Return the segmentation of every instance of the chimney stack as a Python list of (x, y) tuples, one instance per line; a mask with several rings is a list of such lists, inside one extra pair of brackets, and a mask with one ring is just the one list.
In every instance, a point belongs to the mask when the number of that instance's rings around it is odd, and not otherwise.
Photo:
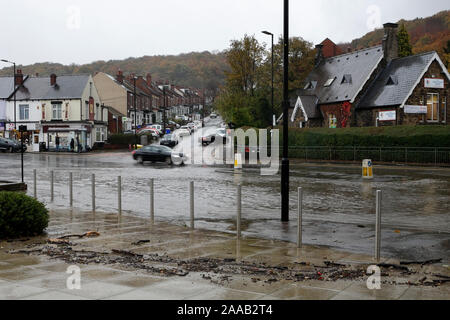
[(152, 77), (150, 73), (147, 73), (146, 78), (147, 85), (150, 87), (151, 85), (152, 87)]
[(19, 69), (16, 71), (15, 78), (15, 86), (19, 86), (23, 84), (23, 76), (22, 71), (23, 70)]
[(56, 81), (57, 77), (56, 74), (51, 74), (50, 77), (50, 84), (51, 86), (55, 86), (56, 85)]
[(394, 59), (398, 58), (398, 24), (394, 23), (387, 23), (383, 25), (384, 29), (384, 37), (382, 43), (382, 44), (384, 55), (386, 62), (390, 62)]
[(321, 63), (324, 58), (323, 53), (323, 44), (319, 44), (315, 46), (317, 51), (315, 59), (315, 66), (317, 66)]
[(116, 80), (120, 83), (123, 83), (124, 78), (123, 73), (120, 69), (119, 69), (116, 76)]

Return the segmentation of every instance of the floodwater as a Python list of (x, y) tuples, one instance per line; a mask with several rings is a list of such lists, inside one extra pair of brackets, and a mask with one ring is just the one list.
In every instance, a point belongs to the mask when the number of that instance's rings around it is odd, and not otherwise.
[[(29, 189), (28, 194), (33, 196), (33, 169), (37, 169), (37, 184), (38, 198), (50, 208), (66, 210), (69, 206), (68, 172), (73, 172), (74, 184), (74, 208), (91, 211), (91, 174), (96, 174), (96, 210), (102, 212), (117, 212), (117, 177), (122, 175), (122, 208), (125, 213), (145, 217), (150, 215), (149, 179), (155, 179), (155, 199), (156, 219), (182, 225), (189, 225), (189, 181), (195, 181), (195, 211), (196, 227), (234, 233), (236, 213), (236, 190), (238, 184), (242, 184), (243, 235), (284, 240), (295, 242), (297, 229), (297, 188), (302, 186), (304, 195), (303, 212), (303, 230), (304, 244), (323, 245), (358, 253), (372, 254), (374, 250), (375, 196), (376, 190), (382, 190), (382, 256), (408, 260), (423, 260), (441, 258), (447, 263), (450, 258), (450, 169), (395, 167), (374, 167), (375, 177), (372, 181), (362, 181), (360, 166), (291, 163), (290, 194), (290, 223), (280, 222), (280, 175), (262, 176), (259, 169), (244, 169), (242, 173), (235, 173), (231, 168), (191, 165), (170, 167), (162, 164), (137, 164), (128, 152), (111, 152), (83, 155), (25, 154), (25, 179)], [(0, 180), (17, 180), (20, 176), (20, 155), (0, 154)], [(50, 170), (55, 171), (55, 202), (50, 202)], [(215, 130), (216, 123), (211, 123), (205, 131)]]

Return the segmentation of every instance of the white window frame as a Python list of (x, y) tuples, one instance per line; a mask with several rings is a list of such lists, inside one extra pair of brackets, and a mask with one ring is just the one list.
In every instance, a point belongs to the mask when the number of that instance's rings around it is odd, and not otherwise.
[[(22, 120), (29, 120), (30, 118), (30, 114), (29, 105), (27, 104), (20, 104), (19, 107), (19, 119)], [(24, 111), (22, 114), (22, 110)]]
[(447, 96), (443, 96), (442, 99), (442, 105), (444, 116), (444, 117), (442, 122), (445, 123), (447, 122)]
[[(427, 93), (427, 110), (430, 106), (432, 113), (431, 111), (432, 117), (431, 115), (432, 120), (428, 119), (428, 114), (427, 112), (426, 118), (427, 122), (431, 123), (435, 123), (439, 122), (439, 116), (440, 106), (439, 97), (439, 93)], [(431, 103), (431, 105), (428, 98), (431, 94), (432, 97), (435, 96), (437, 96), (437, 115), (436, 120), (434, 120), (434, 116), (435, 116), (433, 112), (433, 103), (434, 99), (432, 98)]]
[(62, 103), (52, 103), (52, 120), (62, 120)]

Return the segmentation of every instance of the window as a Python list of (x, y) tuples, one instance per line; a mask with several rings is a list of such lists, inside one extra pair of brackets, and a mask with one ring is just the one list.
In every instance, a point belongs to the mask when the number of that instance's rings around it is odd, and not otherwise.
[(349, 74), (345, 74), (343, 77), (341, 84), (351, 84), (352, 82), (352, 76)]
[(333, 114), (328, 114), (328, 118), (329, 128), (337, 128), (337, 119), (335, 115)]
[(19, 105), (19, 109), (20, 113), (19, 118), (21, 120), (29, 120), (29, 105)]
[(398, 85), (398, 80), (397, 76), (393, 75), (391, 75), (388, 80), (386, 84), (388, 86), (394, 85)]
[(334, 81), (336, 79), (334, 78), (330, 78), (332, 79), (328, 79), (324, 85), (324, 87), (330, 87)]
[(444, 116), (442, 122), (445, 123), (447, 122), (447, 100), (445, 95), (442, 99), (442, 108)]
[(85, 110), (84, 119), (88, 120), (89, 118), (89, 102), (87, 101), (85, 101)]
[(96, 128), (96, 142), (102, 142), (102, 137), (101, 128)]
[(427, 121), (432, 122), (437, 122), (439, 119), (438, 112), (439, 114), (439, 94), (435, 93), (431, 93), (427, 94)]
[(62, 104), (60, 103), (56, 104), (52, 104), (52, 120), (62, 120)]
[(315, 89), (317, 85), (317, 81), (311, 81), (307, 83), (304, 89), (307, 90), (311, 90)]

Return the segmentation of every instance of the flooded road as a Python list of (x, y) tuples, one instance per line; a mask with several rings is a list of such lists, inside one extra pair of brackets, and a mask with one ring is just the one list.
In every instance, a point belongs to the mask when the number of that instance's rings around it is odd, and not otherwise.
[[(182, 225), (189, 225), (189, 181), (195, 181), (195, 207), (196, 227), (221, 231), (233, 232), (235, 228), (236, 206), (236, 185), (242, 184), (243, 235), (285, 240), (294, 242), (296, 238), (297, 187), (304, 187), (304, 242), (308, 244), (323, 245), (358, 253), (372, 254), (374, 250), (375, 194), (377, 189), (383, 190), (382, 217), (382, 255), (408, 260), (441, 259), (449, 261), (450, 241), (450, 169), (375, 167), (375, 179), (371, 181), (361, 181), (361, 167), (348, 165), (326, 165), (291, 163), (291, 222), (280, 223), (280, 176), (261, 176), (259, 169), (244, 169), (241, 175), (226, 167), (214, 167), (195, 165), (169, 167), (162, 164), (137, 164), (128, 152), (111, 152), (83, 155), (25, 154), (25, 178), (29, 188), (28, 195), (33, 194), (33, 169), (37, 169), (38, 180), (37, 184), (38, 198), (50, 208), (65, 209), (69, 207), (69, 193), (68, 182), (69, 172), (73, 172), (74, 184), (74, 208), (91, 211), (91, 174), (96, 173), (97, 212), (117, 212), (117, 176), (122, 176), (122, 206), (125, 213), (149, 218), (149, 179), (155, 178), (155, 197), (156, 219)], [(20, 155), (0, 154), (0, 180), (17, 180), (20, 176)], [(50, 169), (55, 171), (55, 201), (50, 203)], [(215, 130), (216, 122), (204, 130)]]

